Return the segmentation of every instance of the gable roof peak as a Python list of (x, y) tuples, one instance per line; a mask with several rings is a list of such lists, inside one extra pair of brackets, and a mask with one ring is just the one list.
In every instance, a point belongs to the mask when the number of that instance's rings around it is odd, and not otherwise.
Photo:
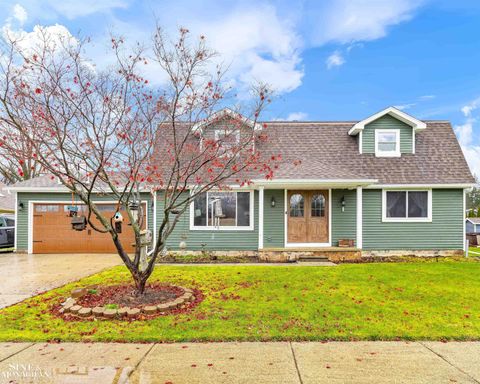
[(366, 125), (386, 115), (389, 115), (409, 125), (416, 131), (422, 130), (427, 127), (426, 123), (392, 106), (391, 106), (365, 119), (358, 122), (350, 129), (348, 133), (353, 136), (356, 135), (363, 130)]
[(254, 129), (255, 130), (261, 130), (263, 125), (251, 119), (246, 117), (239, 113), (229, 108), (224, 108), (214, 113), (206, 119), (203, 120), (197, 123), (193, 126), (193, 131), (203, 130), (203, 128), (224, 118), (229, 118), (237, 120)]

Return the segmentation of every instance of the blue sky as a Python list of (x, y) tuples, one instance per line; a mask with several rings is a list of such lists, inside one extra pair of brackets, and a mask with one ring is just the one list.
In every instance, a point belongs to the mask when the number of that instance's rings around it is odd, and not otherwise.
[(419, 118), (448, 120), (452, 122), (472, 171), (480, 175), (480, 0), (408, 0), (250, 1), (209, 1), (57, 0), (2, 1), (0, 5), (3, 27), (23, 33), (31, 33), (36, 25), (51, 26), (58, 24), (57, 29), (92, 37), (95, 46), (89, 53), (98, 61), (106, 60), (108, 35), (111, 31), (125, 35), (129, 40), (149, 40), (156, 19), (172, 34), (180, 26), (188, 27), (195, 34), (205, 34), (211, 46), (222, 54), (223, 60), (230, 64), (230, 80), (240, 89), (256, 79), (267, 81), (276, 89), (278, 95), (264, 117), (269, 119), (332, 120), (360, 120), (392, 104)]

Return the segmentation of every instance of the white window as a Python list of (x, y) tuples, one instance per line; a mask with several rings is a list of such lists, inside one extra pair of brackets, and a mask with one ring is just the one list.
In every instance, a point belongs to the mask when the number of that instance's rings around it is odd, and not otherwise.
[(231, 157), (234, 150), (238, 149), (240, 142), (240, 130), (218, 129), (215, 132), (215, 139), (216, 143), (220, 146), (220, 152), (221, 156)]
[(382, 218), (384, 222), (432, 222), (432, 190), (383, 190), (382, 203)]
[(378, 157), (400, 157), (400, 131), (396, 129), (380, 130), (376, 129), (375, 132), (375, 155)]
[(190, 229), (195, 230), (253, 230), (253, 192), (235, 191), (222, 192), (218, 191), (210, 191), (197, 196), (192, 203), (190, 208)]

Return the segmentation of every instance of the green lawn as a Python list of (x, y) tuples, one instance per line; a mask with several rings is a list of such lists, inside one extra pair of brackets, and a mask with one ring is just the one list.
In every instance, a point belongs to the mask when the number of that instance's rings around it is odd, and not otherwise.
[(174, 283), (203, 290), (206, 299), (189, 314), (163, 316), (149, 321), (128, 322), (104, 320), (89, 322), (66, 322), (51, 315), (46, 309), (75, 287), (94, 283), (111, 284), (128, 281), (128, 275), (124, 267), (118, 267), (36, 297), (14, 306), (0, 311), (0, 341), (43, 341), (57, 339), (67, 341), (189, 341), (252, 340), (335, 340), (456, 339), (461, 340), (480, 339), (480, 262), (446, 261), (437, 262), (401, 263), (346, 264), (335, 267), (204, 266), (158, 266), (151, 280)]
[(475, 247), (471, 246), (473, 247), (469, 247), (469, 256), (473, 256), (477, 257), (480, 256), (480, 247)]

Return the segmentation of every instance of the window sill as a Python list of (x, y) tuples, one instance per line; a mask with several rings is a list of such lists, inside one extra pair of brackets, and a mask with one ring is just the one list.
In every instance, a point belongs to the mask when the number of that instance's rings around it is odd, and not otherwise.
[(430, 218), (382, 218), (382, 222), (391, 223), (425, 223), (432, 222), (432, 219)]
[(383, 157), (388, 158), (401, 157), (401, 153), (396, 153), (398, 152), (393, 153), (385, 152), (375, 152), (375, 157)]
[(194, 226), (189, 228), (192, 231), (201, 231), (212, 232), (233, 231), (252, 231), (255, 229), (251, 226), (247, 227), (202, 227)]

